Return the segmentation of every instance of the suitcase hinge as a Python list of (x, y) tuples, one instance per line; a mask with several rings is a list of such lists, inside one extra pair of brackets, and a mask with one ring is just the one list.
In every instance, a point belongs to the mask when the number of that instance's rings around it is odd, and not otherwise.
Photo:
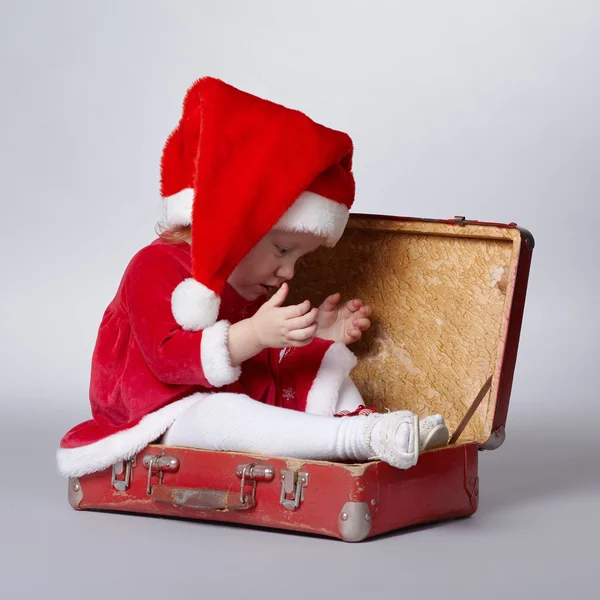
[(494, 450), (500, 447), (504, 443), (506, 436), (505, 426), (503, 425), (492, 431), (489, 439), (486, 442), (479, 446), (479, 450)]
[[(111, 485), (118, 491), (123, 492), (127, 490), (130, 484), (131, 478), (131, 469), (133, 461), (128, 460), (126, 461), (118, 461), (112, 465), (112, 472)], [(124, 472), (123, 479), (118, 479), (119, 474), (120, 476)]]
[(304, 488), (308, 486), (309, 477), (308, 473), (295, 471), (281, 470), (281, 490), (280, 503), (288, 510), (294, 511), (299, 508), (300, 504), (304, 499)]

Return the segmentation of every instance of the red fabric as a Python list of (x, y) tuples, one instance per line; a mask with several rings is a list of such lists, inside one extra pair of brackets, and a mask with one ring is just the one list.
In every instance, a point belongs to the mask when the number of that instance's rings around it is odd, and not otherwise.
[[(171, 312), (171, 294), (179, 283), (190, 276), (191, 268), (190, 246), (186, 243), (170, 244), (158, 239), (138, 252), (128, 265), (115, 297), (106, 310), (101, 322), (92, 359), (90, 390), (90, 400), (93, 419), (71, 429), (61, 440), (61, 448), (72, 448), (88, 444), (133, 426), (144, 416), (168, 404), (197, 392), (217, 391), (243, 393), (261, 402), (303, 410), (307, 400), (300, 395), (296, 402), (283, 401), (281, 388), (278, 383), (280, 349), (267, 349), (243, 364), (240, 378), (232, 384), (214, 389), (204, 377), (200, 354), (202, 331), (190, 332), (177, 325)], [(254, 302), (245, 301), (228, 283), (223, 292), (219, 318), (235, 323), (254, 314), (265, 300), (264, 296)], [(309, 379), (300, 386), (308, 390), (318, 370), (322, 357), (332, 342), (316, 340), (308, 346), (293, 350), (311, 367), (296, 376)]]
[(278, 382), (281, 390), (282, 406), (302, 411), (306, 410), (307, 397), (323, 358), (325, 354), (333, 342), (316, 337), (310, 345), (312, 351), (305, 351), (306, 347), (288, 349), (279, 366)]
[(352, 171), (353, 143), (347, 134), (317, 124), (304, 114), (241, 91), (217, 79), (204, 78), (197, 81), (188, 91), (184, 100), (181, 120), (166, 142), (161, 162), (161, 193), (166, 198), (186, 188), (194, 188), (194, 202), (192, 214), (193, 277), (219, 296), (229, 276), (242, 259), (278, 221), (303, 191), (312, 191), (350, 208), (354, 199), (355, 186)]

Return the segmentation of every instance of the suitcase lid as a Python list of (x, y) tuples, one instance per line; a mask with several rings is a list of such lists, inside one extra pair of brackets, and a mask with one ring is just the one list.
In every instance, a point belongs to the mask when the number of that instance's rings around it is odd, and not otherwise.
[[(375, 215), (351, 214), (345, 233), (335, 248), (321, 248), (299, 260), (288, 302), (298, 302), (308, 297), (316, 307), (330, 294), (341, 292), (342, 302), (356, 297), (372, 307), (372, 326), (351, 349), (359, 359), (352, 378), (368, 404), (380, 410), (412, 410), (421, 417), (436, 413), (444, 415), (452, 435), (479, 395), (482, 399), (459, 438), (458, 443), (473, 442), (490, 449), (502, 443), (516, 359), (530, 264), (534, 241), (530, 233), (514, 224), (488, 223), (467, 220), (461, 216), (447, 221)], [(479, 394), (488, 379), (492, 386)]]

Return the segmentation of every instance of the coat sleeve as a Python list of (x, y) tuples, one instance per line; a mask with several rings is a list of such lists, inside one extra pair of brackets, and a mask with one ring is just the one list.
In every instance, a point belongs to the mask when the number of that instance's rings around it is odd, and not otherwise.
[(133, 335), (146, 362), (155, 376), (164, 383), (178, 385), (197, 385), (209, 388), (216, 388), (236, 382), (241, 374), (241, 366), (232, 367), (227, 342), (230, 323), (224, 319), (201, 331), (187, 331), (181, 328), (174, 319), (171, 306), (171, 296), (177, 285), (189, 276), (176, 258), (159, 246), (147, 246), (132, 259), (123, 281), (122, 302), (128, 315)]

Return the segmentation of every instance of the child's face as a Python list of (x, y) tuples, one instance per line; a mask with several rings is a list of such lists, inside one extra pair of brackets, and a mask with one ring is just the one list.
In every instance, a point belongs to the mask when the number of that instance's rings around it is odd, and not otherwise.
[(271, 230), (246, 256), (238, 265), (227, 281), (244, 299), (251, 301), (256, 300), (259, 296), (268, 294), (268, 287), (278, 287), (285, 281), (292, 279), (296, 262), (300, 257), (317, 249), (326, 240), (311, 233), (295, 232), (287, 232)]

